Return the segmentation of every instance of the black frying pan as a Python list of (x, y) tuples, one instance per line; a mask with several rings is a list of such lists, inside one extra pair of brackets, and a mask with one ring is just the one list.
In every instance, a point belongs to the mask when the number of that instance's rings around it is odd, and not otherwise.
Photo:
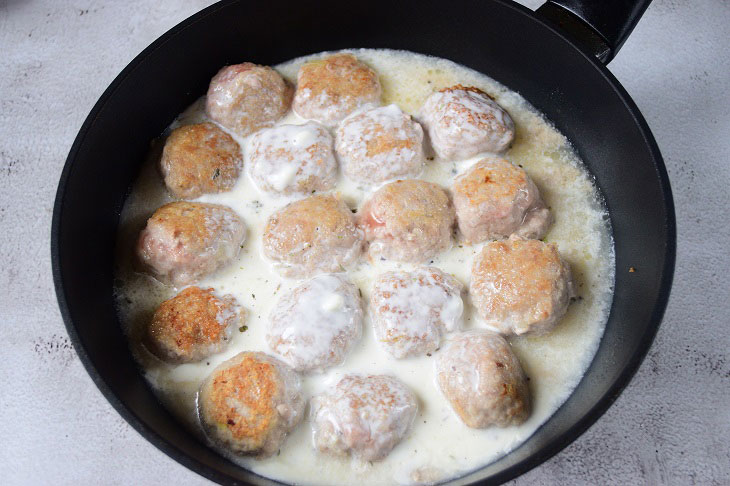
[(120, 414), (149, 441), (181, 463), (208, 478), (221, 482), (273, 483), (233, 465), (198, 441), (159, 404), (136, 367), (121, 331), (112, 296), (114, 246), (120, 210), (151, 143), (182, 110), (206, 91), (209, 80), (221, 66), (246, 61), (272, 65), (304, 54), (354, 47), (405, 49), (450, 59), (489, 75), (519, 93), (550, 118), (571, 141), (595, 178), (610, 212), (617, 262), (615, 293), (607, 328), (594, 362), (572, 396), (527, 442), (502, 459), (456, 482), (501, 482), (514, 477), (550, 458), (585, 431), (612, 404), (638, 368), (657, 331), (669, 295), (675, 259), (675, 217), (668, 178), (656, 143), (636, 105), (603, 64), (614, 56), (650, 1), (644, 0), (550, 1), (535, 12), (503, 0), (426, 1), (422, 0), (353, 2), (342, 0), (319, 2), (225, 1), (204, 10), (169, 31), (139, 55), (112, 83), (89, 114), (73, 145), (60, 180), (53, 216), (52, 237), (53, 272), (60, 308), (74, 346), (94, 382)]

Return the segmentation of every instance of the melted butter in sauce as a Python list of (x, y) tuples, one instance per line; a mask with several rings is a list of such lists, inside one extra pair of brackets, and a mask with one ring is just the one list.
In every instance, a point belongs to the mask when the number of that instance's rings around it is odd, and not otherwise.
[[(394, 374), (412, 388), (419, 398), (420, 409), (411, 433), (382, 461), (373, 464), (319, 454), (311, 446), (311, 426), (307, 417), (290, 435), (279, 454), (264, 460), (230, 457), (239, 464), (269, 478), (299, 484), (407, 484), (430, 483), (461, 475), (490, 463), (525, 441), (569, 396), (591, 362), (602, 336), (612, 296), (614, 268), (613, 247), (604, 211), (591, 178), (563, 135), (517, 94), (481, 74), (445, 60), (400, 51), (362, 50), (353, 53), (378, 71), (383, 88), (383, 105), (394, 103), (417, 118), (419, 108), (430, 92), (456, 84), (481, 87), (511, 114), (516, 126), (516, 139), (506, 157), (527, 169), (556, 218), (545, 240), (557, 244), (563, 257), (571, 264), (579, 296), (555, 331), (547, 336), (511, 338), (511, 342), (529, 378), (534, 410), (526, 424), (507, 428), (469, 429), (458, 419), (436, 387), (432, 356), (393, 360), (376, 342), (367, 311), (362, 339), (341, 366), (303, 378), (303, 393), (306, 399), (334, 385), (346, 372)], [(133, 353), (161, 401), (189, 428), (202, 437), (195, 413), (195, 395), (202, 380), (221, 362), (246, 349), (270, 352), (264, 339), (268, 315), (281, 293), (294, 287), (298, 282), (281, 278), (263, 257), (261, 243), (263, 226), (270, 214), (293, 199), (269, 197), (257, 190), (246, 173), (231, 192), (200, 197), (199, 201), (230, 205), (245, 221), (249, 232), (238, 259), (224, 270), (196, 284), (234, 295), (246, 310), (246, 327), (235, 332), (229, 349), (198, 364), (169, 365), (156, 360), (138, 343), (142, 330), (161, 301), (173, 296), (176, 291), (134, 271), (132, 253), (137, 235), (156, 208), (171, 200), (156, 169), (162, 147), (160, 142), (153, 149), (125, 205), (120, 224), (117, 263), (117, 291), (119, 310)], [(452, 274), (468, 287), (472, 259), (481, 246), (463, 246), (456, 242), (451, 250), (436, 257), (432, 264)], [(449, 189), (456, 176), (482, 157), (478, 156), (461, 162), (429, 161), (421, 177)], [(372, 281), (383, 272), (394, 269), (411, 269), (412, 265), (387, 262), (364, 263), (349, 273), (349, 278), (361, 289), (366, 309)], [(361, 187), (340, 175), (335, 191), (355, 210), (374, 189)], [(179, 117), (171, 127), (205, 120), (201, 99)], [(463, 319), (465, 329), (484, 327), (473, 310), (467, 294)], [(293, 84), (304, 57), (276, 67)], [(290, 112), (280, 123), (304, 124), (304, 120)], [(246, 140), (236, 137), (243, 149)]]

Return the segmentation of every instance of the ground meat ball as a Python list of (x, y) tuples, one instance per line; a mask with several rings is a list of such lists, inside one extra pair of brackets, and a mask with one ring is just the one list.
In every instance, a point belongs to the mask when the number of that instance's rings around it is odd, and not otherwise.
[(544, 237), (552, 221), (551, 213), (542, 200), (538, 189), (523, 169), (502, 158), (486, 158), (473, 165), (467, 172), (456, 179), (453, 188), (454, 203), (458, 225), (461, 232), (470, 243), (477, 243), (491, 239), (502, 239), (512, 234), (529, 238), (540, 238)]
[(148, 327), (144, 340), (145, 347), (162, 360), (173, 363), (182, 363), (199, 361), (224, 350), (229, 343), (234, 328), (239, 326), (241, 319), (238, 303), (232, 295), (216, 296), (213, 288), (203, 289), (193, 286), (185, 289), (174, 297), (163, 302), (157, 309)]
[(374, 71), (351, 54), (336, 54), (319, 60), (309, 61), (302, 65), (298, 73), (297, 87), (293, 103), (293, 109), (301, 117), (318, 121), (329, 126), (334, 126), (355, 110), (369, 106), (376, 106), (380, 105), (381, 88), (378, 76)]
[(369, 254), (372, 259), (386, 259), (416, 263), (426, 261), (450, 247), (452, 230), (454, 223), (454, 210), (445, 191), (436, 184), (420, 180), (400, 180), (381, 187), (365, 204), (360, 212), (359, 223), (365, 233), (365, 237), (369, 244)]
[(369, 184), (376, 184), (395, 178), (417, 177), (423, 169), (425, 162), (423, 150), (423, 131), (420, 125), (408, 115), (403, 113), (398, 106), (394, 105), (376, 108), (347, 117), (339, 126), (336, 133), (336, 150), (345, 174), (352, 180)]
[(212, 123), (201, 123), (179, 127), (173, 130), (166, 141), (160, 163), (161, 172), (168, 190), (176, 197), (182, 199), (195, 199), (203, 194), (224, 192), (230, 190), (238, 179), (243, 162), (239, 145), (231, 136)]
[(380, 276), (375, 280), (371, 294), (370, 304), (374, 330), (378, 340), (392, 356), (398, 358), (421, 355), (434, 351), (439, 348), (442, 338), (446, 333), (460, 329), (463, 310), (463, 302), (461, 296), (463, 285), (455, 278), (434, 267), (424, 267), (410, 272), (400, 271), (388, 272)]
[(333, 150), (333, 140), (327, 129), (313, 121), (302, 125), (283, 125), (259, 131), (249, 139), (247, 153), (252, 178), (261, 191), (277, 194), (309, 194), (313, 191), (322, 191), (330, 189), (336, 183), (337, 173), (337, 163)]
[(442, 350), (436, 356), (435, 367), (439, 388), (453, 409), (466, 425), (473, 428), (483, 428), (494, 425), (501, 427), (520, 424), (526, 421), (530, 413), (530, 398), (526, 378), (519, 361), (506, 340), (498, 334), (488, 331), (471, 331), (456, 335), (449, 339)]
[(206, 112), (209, 117), (226, 128), (243, 137), (263, 128), (271, 126), (289, 110), (293, 90), (280, 75), (272, 68), (251, 63), (245, 63), (223, 67), (212, 79), (207, 93)]
[(514, 124), (509, 114), (488, 95), (477, 88), (457, 85), (432, 94), (427, 99), (421, 111), (422, 120), (428, 131), (433, 148), (440, 157), (446, 159), (465, 159), (482, 152), (499, 152), (508, 148), (514, 137)]
[(275, 268), (285, 277), (303, 278), (320, 273), (340, 272), (353, 265), (359, 258), (362, 251), (363, 239), (362, 231), (356, 227), (354, 216), (349, 208), (340, 199), (330, 195), (315, 195), (289, 204), (272, 215), (264, 228), (263, 245), (264, 254), (273, 261)]
[(206, 379), (201, 386), (198, 397), (198, 416), (205, 432), (214, 443), (240, 455), (253, 454), (265, 457), (274, 453), (280, 448), (288, 433), (302, 420), (305, 403), (300, 391), (300, 378), (292, 369), (278, 359), (259, 352), (243, 352), (218, 366)]
[(527, 240), (517, 237), (512, 237), (508, 240), (487, 243), (473, 262), (470, 291), (473, 303), (486, 324), (504, 334), (545, 334), (551, 331), (566, 313), (573, 291), (570, 268), (563, 260), (554, 244), (547, 244), (537, 240)]
[(327, 368), (341, 364), (352, 347), (361, 338), (363, 314), (358, 288), (338, 275), (319, 275), (301, 284), (290, 292), (282, 296), (275, 306), (270, 316), (266, 339), (270, 349), (296, 370), (301, 372), (316, 371), (320, 372)]
[(398, 379), (382, 375), (367, 376), (357, 375), (346, 375), (332, 390), (312, 398), (310, 405), (314, 446), (321, 452), (336, 455), (351, 455), (363, 461), (372, 461), (384, 459), (409, 431), (418, 410), (417, 400), (412, 391)]
[(229, 207), (213, 204), (182, 202), (174, 202), (160, 207), (147, 222), (145, 229), (140, 233), (137, 245), (137, 255), (144, 268), (159, 280), (179, 287), (189, 284), (229, 264), (238, 254), (245, 238), (245, 225), (241, 218)]

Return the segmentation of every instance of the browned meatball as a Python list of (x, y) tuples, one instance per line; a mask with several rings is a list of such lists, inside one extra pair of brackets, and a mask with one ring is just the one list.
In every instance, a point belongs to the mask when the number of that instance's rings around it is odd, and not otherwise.
[(208, 90), (206, 102), (206, 112), (209, 117), (226, 128), (241, 136), (246, 136), (262, 128), (271, 126), (287, 112), (291, 104), (292, 89), (280, 75), (272, 68), (247, 62), (222, 68), (212, 79)]
[(160, 167), (166, 186), (175, 197), (182, 199), (193, 199), (208, 193), (217, 193), (230, 190), (238, 179), (243, 162), (239, 145), (231, 136), (212, 123), (201, 123), (183, 126), (173, 130), (166, 141), (160, 163)]
[(421, 110), (421, 117), (428, 131), (432, 145), (437, 154), (444, 159), (465, 159), (482, 152), (499, 152), (508, 148), (514, 137), (514, 124), (508, 113), (487, 94), (477, 88), (457, 85), (432, 94), (428, 97)]
[(280, 448), (288, 433), (302, 420), (305, 403), (301, 394), (300, 378), (292, 369), (278, 359), (259, 352), (243, 352), (218, 366), (206, 379), (201, 386), (197, 403), (200, 422), (209, 438), (215, 443), (238, 455), (253, 454), (265, 457), (274, 453)]
[(316, 276), (304, 282), (280, 298), (271, 313), (266, 338), (269, 347), (297, 371), (304, 372), (315, 371), (319, 372), (342, 363), (354, 344), (360, 339), (362, 332), (363, 311), (358, 290), (352, 283), (337, 275), (326, 274)]
[(247, 151), (251, 176), (259, 189), (265, 192), (277, 194), (309, 194), (314, 191), (324, 191), (334, 186), (337, 176), (337, 162), (334, 155), (332, 138), (327, 129), (315, 122), (309, 122), (302, 125), (282, 125), (259, 131), (249, 139)]
[(351, 455), (363, 461), (372, 461), (384, 459), (409, 431), (418, 410), (417, 400), (412, 391), (398, 379), (382, 375), (367, 376), (359, 375), (347, 375), (331, 390), (312, 398), (310, 406), (314, 446), (321, 452), (337, 455)]
[(393, 104), (385, 107), (374, 108), (367, 111), (349, 116), (339, 126), (336, 133), (336, 150), (345, 174), (354, 181), (369, 184), (377, 184), (391, 179), (417, 177), (423, 169), (425, 162), (423, 150), (423, 132), (421, 126), (408, 115), (403, 113), (398, 106)]
[(554, 244), (547, 244), (537, 240), (526, 240), (515, 236), (507, 240), (487, 243), (473, 262), (470, 290), (472, 300), (479, 314), (489, 326), (504, 334), (545, 334), (552, 330), (566, 313), (573, 291), (570, 268), (562, 258)]
[(144, 230), (140, 233), (137, 245), (137, 256), (145, 268), (160, 281), (178, 286), (187, 285), (229, 264), (238, 254), (245, 238), (245, 225), (241, 218), (229, 207), (213, 204), (182, 202), (174, 202), (161, 207), (150, 217)]
[(343, 201), (333, 195), (315, 195), (289, 204), (272, 215), (264, 228), (263, 245), (264, 254), (274, 262), (274, 266), (284, 276), (301, 278), (321, 273), (340, 272), (356, 263), (362, 251), (363, 239), (362, 231), (357, 228), (353, 214)]
[(397, 358), (421, 355), (434, 351), (439, 348), (442, 338), (446, 333), (460, 329), (463, 310), (462, 292), (463, 286), (457, 279), (434, 267), (423, 267), (409, 272), (403, 271), (388, 272), (379, 276), (373, 284), (370, 302), (374, 331), (377, 339), (391, 355)]
[(366, 106), (376, 106), (380, 104), (381, 88), (377, 74), (370, 68), (350, 54), (337, 54), (318, 60), (308, 61), (299, 68), (296, 92), (293, 103), (293, 109), (301, 117), (314, 120), (329, 126), (334, 126), (351, 113)]
[(369, 254), (372, 259), (387, 259), (406, 262), (422, 262), (430, 259), (440, 252), (450, 248), (452, 231), (454, 223), (454, 210), (445, 191), (436, 184), (420, 180), (399, 180), (382, 187), (366, 202), (360, 212), (359, 223), (365, 233), (365, 237), (369, 244)]
[(494, 425), (501, 427), (520, 424), (526, 421), (530, 413), (530, 398), (526, 378), (519, 361), (506, 340), (498, 334), (488, 331), (471, 331), (452, 336), (436, 356), (435, 366), (438, 384), (441, 391), (461, 420), (468, 426), (474, 428), (483, 428)]
[(180, 363), (199, 361), (224, 350), (229, 343), (234, 328), (240, 325), (241, 317), (237, 301), (232, 295), (216, 296), (213, 288), (203, 289), (193, 286), (185, 289), (174, 297), (163, 302), (157, 309), (147, 329), (144, 341), (147, 348), (160, 359), (167, 362)]
[(538, 189), (523, 169), (502, 158), (486, 158), (473, 165), (467, 172), (456, 179), (453, 188), (454, 203), (458, 225), (461, 232), (469, 242), (476, 243), (491, 239), (502, 239), (512, 234), (529, 238), (540, 238), (544, 237), (552, 221), (551, 213), (542, 200)]

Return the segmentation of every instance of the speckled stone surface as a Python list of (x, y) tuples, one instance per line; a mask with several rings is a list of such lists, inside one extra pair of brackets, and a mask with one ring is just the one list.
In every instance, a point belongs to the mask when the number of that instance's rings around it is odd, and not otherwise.
[[(203, 484), (209, 482), (165, 456), (126, 424), (100, 394), (82, 367), (68, 339), (54, 298), (49, 255), (50, 221), (58, 177), (77, 130), (102, 91), (132, 58), (163, 32), (211, 2), (202, 0), (56, 1), (0, 0), (0, 383), (0, 464), (3, 484)], [(730, 261), (728, 257), (730, 160), (730, 3), (719, 0), (655, 0), (610, 68), (643, 111), (663, 153), (673, 186), (678, 218), (678, 256), (674, 287), (666, 316), (652, 349), (633, 382), (603, 418), (571, 446), (545, 464), (516, 480), (514, 484), (730, 484)], [(534, 9), (541, 1), (522, 1)]]

